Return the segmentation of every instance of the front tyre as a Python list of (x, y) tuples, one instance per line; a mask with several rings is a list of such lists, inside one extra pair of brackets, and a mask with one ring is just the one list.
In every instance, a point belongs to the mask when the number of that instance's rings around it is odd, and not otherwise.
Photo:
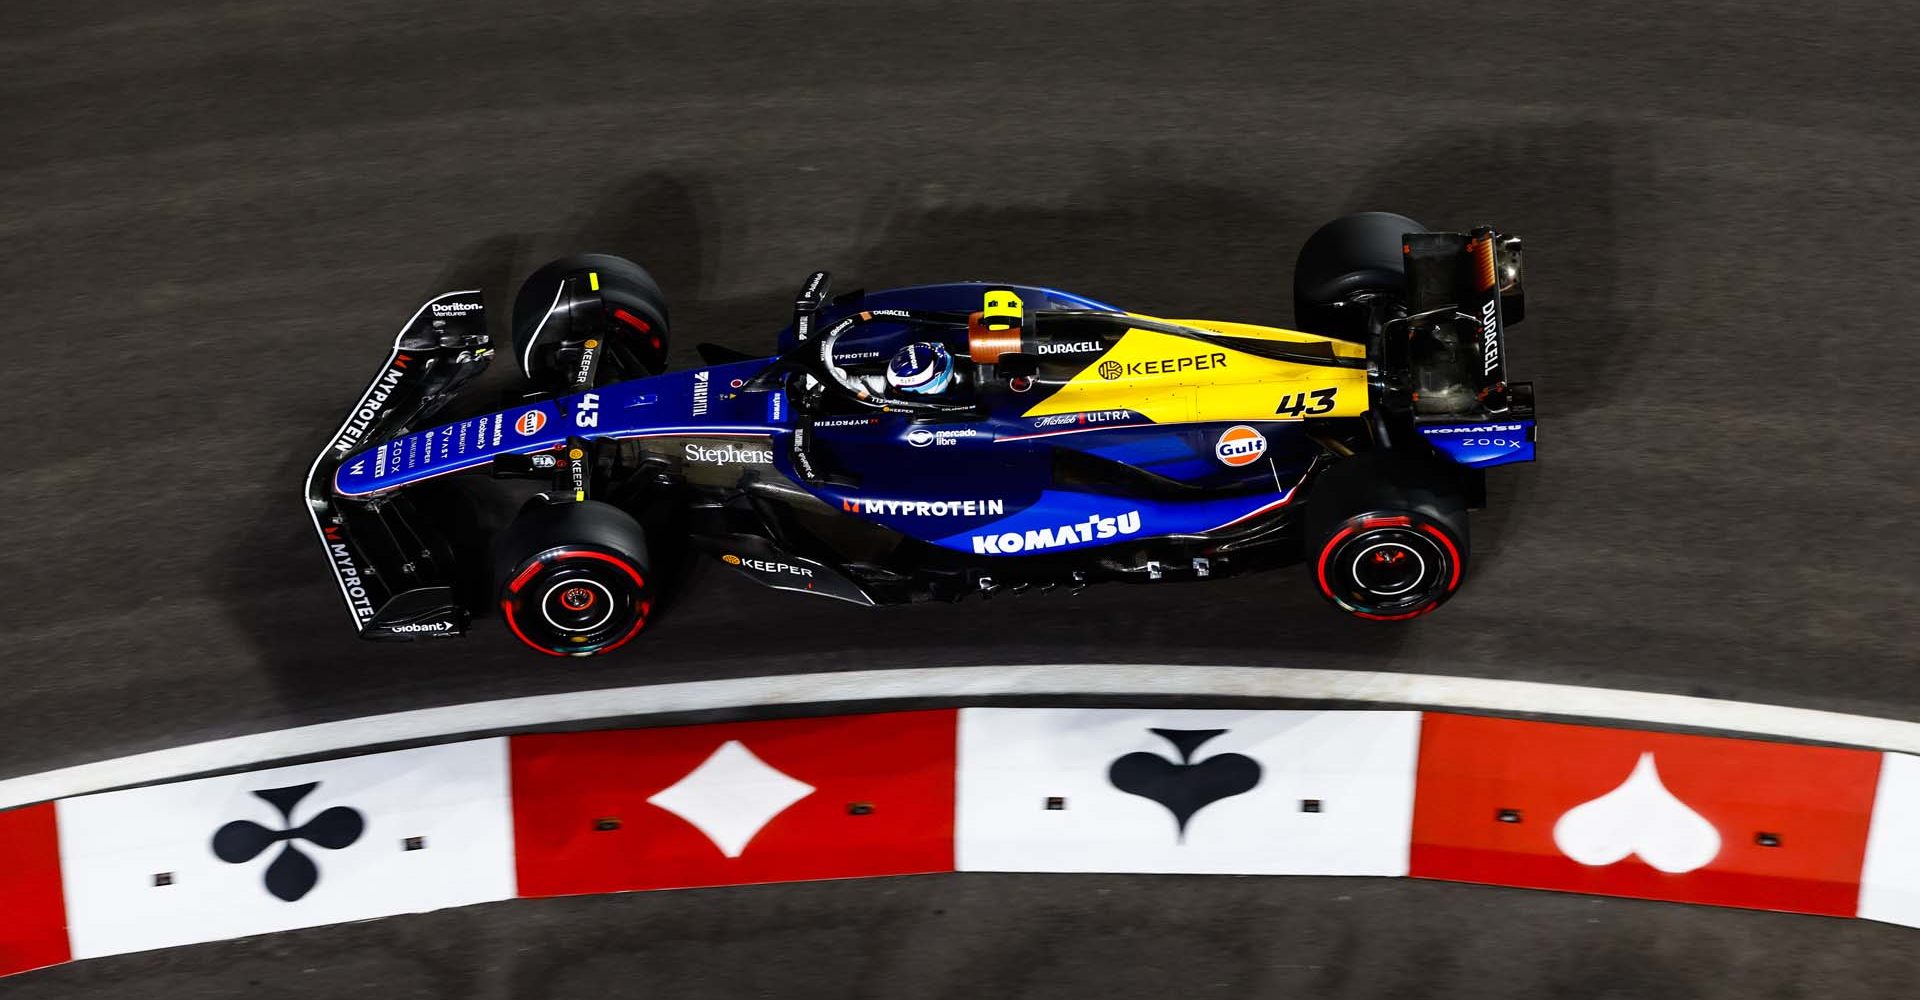
[(609, 254), (582, 254), (552, 261), (533, 273), (522, 285), (513, 306), (513, 350), (527, 381), (540, 389), (557, 392), (569, 389), (584, 350), (601, 351), (596, 385), (664, 372), (670, 334), (667, 303), (652, 275), (634, 262)]
[(655, 603), (643, 530), (634, 519), (619, 509), (600, 502), (558, 503), (534, 500), (500, 538), (496, 553), (501, 583), (499, 604), (506, 626), (521, 642), (543, 653), (558, 656), (587, 656), (611, 652), (635, 638), (645, 626)]
[(1467, 541), (1455, 537), (1444, 523), (1412, 511), (1384, 511), (1352, 516), (1322, 542), (1313, 565), (1320, 592), (1337, 606), (1358, 617), (1373, 620), (1404, 620), (1433, 611), (1459, 587), (1464, 568)]

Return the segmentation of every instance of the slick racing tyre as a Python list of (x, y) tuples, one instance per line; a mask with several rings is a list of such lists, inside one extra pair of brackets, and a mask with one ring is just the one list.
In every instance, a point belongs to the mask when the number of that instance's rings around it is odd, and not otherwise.
[(521, 642), (544, 653), (559, 656), (587, 656), (609, 652), (627, 643), (643, 629), (653, 608), (653, 594), (643, 528), (623, 510), (601, 502), (553, 503), (538, 498), (529, 504), (499, 539), (496, 548), (500, 606), (506, 626)]
[(1456, 591), (1463, 580), (1470, 551), (1465, 501), (1452, 483), (1453, 469), (1441, 463), (1407, 460), (1392, 455), (1366, 454), (1341, 463), (1321, 476), (1309, 500), (1308, 565), (1320, 593), (1342, 610), (1363, 619), (1393, 621), (1413, 618), (1433, 611)]
[(544, 390), (561, 391), (569, 387), (584, 348), (600, 350), (597, 384), (664, 372), (670, 335), (667, 303), (654, 279), (639, 264), (608, 254), (583, 254), (552, 261), (532, 274), (517, 293), (513, 309), (513, 350), (523, 373), (532, 384)]
[(1464, 570), (1465, 544), (1453, 538), (1444, 526), (1415, 512), (1389, 510), (1355, 516), (1322, 542), (1314, 562), (1315, 578), (1323, 595), (1354, 616), (1372, 620), (1403, 620), (1432, 611), (1457, 589)]
[(1407, 285), (1403, 252), (1404, 234), (1427, 231), (1418, 221), (1388, 212), (1363, 212), (1340, 217), (1319, 228), (1303, 245), (1294, 268), (1295, 325), (1299, 330), (1347, 340), (1365, 340), (1364, 311), (1339, 306), (1360, 293), (1390, 293), (1405, 298)]

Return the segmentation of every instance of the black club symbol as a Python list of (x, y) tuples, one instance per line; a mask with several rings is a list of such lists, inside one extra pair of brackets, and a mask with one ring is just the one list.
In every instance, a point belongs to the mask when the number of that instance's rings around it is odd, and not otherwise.
[(256, 791), (251, 793), (277, 808), (288, 828), (276, 831), (249, 820), (236, 820), (223, 825), (213, 836), (212, 848), (216, 856), (227, 863), (240, 864), (252, 861), (279, 841), (286, 844), (267, 869), (263, 880), (268, 891), (283, 901), (294, 902), (304, 897), (319, 881), (318, 867), (296, 844), (302, 840), (329, 850), (339, 850), (356, 842), (364, 832), (365, 820), (359, 811), (343, 806), (330, 807), (300, 826), (291, 826), (294, 807), (320, 784), (313, 783)]

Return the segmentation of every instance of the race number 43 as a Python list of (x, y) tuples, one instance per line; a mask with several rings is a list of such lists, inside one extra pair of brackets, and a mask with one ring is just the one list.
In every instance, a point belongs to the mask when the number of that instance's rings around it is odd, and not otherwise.
[(597, 427), (599, 419), (599, 398), (597, 393), (587, 393), (582, 398), (575, 412), (576, 425), (581, 428), (592, 428)]
[(1337, 388), (1330, 387), (1297, 393), (1283, 395), (1275, 412), (1279, 415), (1292, 416), (1318, 415), (1329, 412), (1334, 408)]

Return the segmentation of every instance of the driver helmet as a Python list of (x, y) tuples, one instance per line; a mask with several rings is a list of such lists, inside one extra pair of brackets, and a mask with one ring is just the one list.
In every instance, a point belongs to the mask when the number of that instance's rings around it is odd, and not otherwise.
[(899, 349), (889, 362), (886, 375), (887, 384), (895, 391), (929, 395), (941, 393), (952, 384), (955, 365), (950, 350), (937, 342), (915, 342)]

